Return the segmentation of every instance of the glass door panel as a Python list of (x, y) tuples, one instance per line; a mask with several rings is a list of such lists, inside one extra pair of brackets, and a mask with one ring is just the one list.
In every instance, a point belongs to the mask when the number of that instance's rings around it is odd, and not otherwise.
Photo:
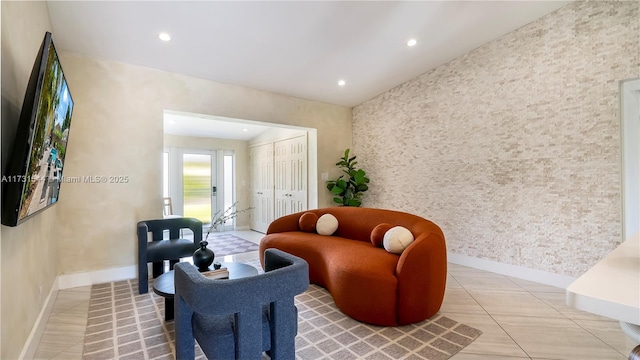
[[(224, 209), (228, 209), (233, 206), (234, 202), (233, 191), (233, 177), (234, 173), (233, 168), (233, 155), (224, 155), (223, 160), (223, 195)], [(232, 230), (234, 223), (235, 219), (228, 219), (224, 225), (226, 230)], [(233, 209), (236, 210), (242, 210), (240, 209)]]
[(212, 193), (213, 189), (212, 172), (212, 154), (183, 153), (183, 172), (183, 202), (184, 216), (187, 217), (197, 218), (205, 224), (210, 224), (212, 215)]

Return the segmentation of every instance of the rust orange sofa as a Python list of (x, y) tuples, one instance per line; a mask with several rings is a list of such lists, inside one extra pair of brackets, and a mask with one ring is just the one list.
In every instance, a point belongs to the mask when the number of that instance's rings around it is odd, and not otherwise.
[[(305, 259), (309, 264), (310, 282), (324, 287), (331, 293), (338, 308), (354, 319), (375, 325), (394, 326), (418, 322), (429, 318), (439, 311), (444, 296), (447, 268), (445, 239), (441, 229), (431, 221), (408, 213), (382, 209), (346, 207), (333, 207), (306, 211), (282, 217), (271, 223), (260, 245), (260, 253), (269, 248), (276, 248)], [(410, 230), (416, 240), (399, 255), (389, 253), (384, 248), (374, 246), (370, 239), (372, 230), (381, 223), (404, 227)], [(332, 236), (320, 235), (314, 232), (303, 232), (299, 226), (299, 219), (306, 212), (315, 213), (318, 217), (329, 212), (338, 219), (338, 229)]]

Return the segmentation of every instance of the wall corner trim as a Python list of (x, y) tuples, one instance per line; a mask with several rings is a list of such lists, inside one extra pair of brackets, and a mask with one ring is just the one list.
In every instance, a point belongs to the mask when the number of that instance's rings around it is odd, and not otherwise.
[(447, 252), (448, 262), (459, 265), (466, 266), (499, 274), (539, 283), (565, 289), (577, 278), (534, 269), (483, 259)]

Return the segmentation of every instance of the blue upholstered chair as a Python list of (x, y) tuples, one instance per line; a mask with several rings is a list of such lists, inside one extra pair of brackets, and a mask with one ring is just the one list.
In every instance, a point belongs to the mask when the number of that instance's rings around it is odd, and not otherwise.
[(267, 249), (264, 255), (265, 273), (251, 277), (229, 280), (214, 280), (205, 278), (193, 265), (182, 263), (175, 265), (175, 335), (177, 359), (194, 359), (194, 337), (208, 359), (261, 359), (263, 350), (273, 359), (295, 359), (295, 337), (297, 333), (297, 310), (294, 304), (294, 296), (305, 291), (309, 285), (307, 261), (277, 249)]
[[(169, 260), (171, 270), (180, 258), (192, 256), (195, 250), (199, 248), (199, 243), (202, 239), (203, 226), (201, 221), (193, 218), (170, 218), (164, 219), (142, 221), (137, 224), (138, 252), (139, 294), (148, 293), (148, 272), (147, 263), (152, 261), (153, 279), (164, 273), (164, 260)], [(181, 238), (181, 229), (190, 229), (193, 233), (193, 239), (185, 239)], [(165, 231), (169, 231), (169, 239), (164, 239)], [(148, 233), (152, 233), (150, 242)]]

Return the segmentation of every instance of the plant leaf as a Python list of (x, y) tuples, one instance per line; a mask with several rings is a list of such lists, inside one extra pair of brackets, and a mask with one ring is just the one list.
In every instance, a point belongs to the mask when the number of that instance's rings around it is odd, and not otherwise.
[(358, 207), (362, 204), (361, 203), (359, 200), (355, 199), (349, 199), (346, 205), (351, 206)]
[(365, 184), (359, 184), (357, 187), (357, 189), (359, 192), (363, 192), (368, 190), (368, 186)]

